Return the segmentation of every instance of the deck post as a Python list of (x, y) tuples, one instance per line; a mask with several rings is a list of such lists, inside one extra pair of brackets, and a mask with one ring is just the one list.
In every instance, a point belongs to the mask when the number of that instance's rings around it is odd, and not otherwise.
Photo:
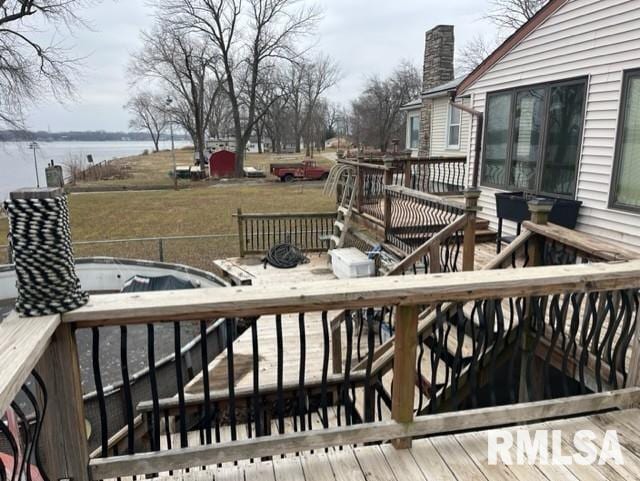
[(441, 251), (441, 247), (440, 242), (435, 242), (430, 246), (429, 251), (429, 273), (436, 274), (441, 272), (440, 255)]
[(71, 324), (63, 323), (56, 329), (49, 346), (40, 360), (36, 370), (42, 377), (47, 390), (47, 410), (44, 418), (40, 440), (46, 473), (51, 480), (66, 479), (77, 481), (89, 481), (88, 470), (89, 457), (85, 424), (84, 406), (77, 346), (74, 332)]
[(476, 225), (478, 205), (478, 200), (480, 196), (480, 190), (476, 188), (469, 188), (464, 190), (465, 204), (465, 214), (467, 218), (467, 223), (464, 229), (463, 260), (463, 271), (474, 271), (476, 236)]
[(364, 190), (364, 179), (362, 174), (362, 170), (359, 164), (364, 161), (363, 157), (358, 156), (357, 161), (358, 165), (356, 167), (356, 189), (357, 187), (356, 196), (356, 208), (359, 213), (362, 213), (362, 209)]
[(244, 258), (245, 254), (245, 242), (243, 224), (242, 209), (237, 207), (237, 214), (236, 212), (238, 230), (239, 244), (239, 256)]
[[(534, 199), (528, 203), (529, 210), (531, 214), (531, 222), (535, 224), (542, 225), (547, 224), (550, 212), (553, 206), (553, 201), (545, 199)], [(530, 244), (530, 250), (529, 254), (531, 261), (531, 266), (538, 266), (543, 265), (543, 259), (544, 239), (540, 236), (536, 236)]]
[(392, 212), (391, 197), (386, 187), (393, 185), (393, 159), (389, 157), (385, 157), (384, 162), (385, 171), (384, 174), (384, 186), (383, 207), (384, 235), (385, 241), (387, 240), (389, 231), (392, 225)]
[[(529, 402), (544, 398), (544, 390), (542, 372), (543, 368), (543, 364), (537, 357), (533, 351), (535, 342), (532, 339), (532, 335), (527, 326), (531, 325), (528, 321), (532, 314), (531, 298), (528, 298), (526, 305), (525, 318), (527, 321), (522, 338), (522, 353), (520, 371), (520, 377), (519, 398), (520, 402)], [(545, 199), (534, 199), (528, 203), (532, 223), (543, 225), (547, 223), (549, 214), (553, 206), (553, 202)], [(529, 244), (529, 266), (534, 267), (543, 265), (544, 237), (537, 235), (532, 238)], [(527, 368), (530, 356), (532, 356), (531, 363), (532, 367), (529, 380), (528, 377)]]
[(403, 160), (404, 172), (404, 186), (408, 188), (412, 188), (412, 162), (410, 158), (409, 159), (405, 159)]
[[(414, 397), (416, 381), (416, 359), (418, 315), (419, 311), (417, 305), (398, 306), (396, 313), (396, 323), (393, 370), (392, 415), (392, 419), (399, 423), (412, 423), (414, 414)], [(392, 439), (392, 443), (396, 449), (407, 449), (411, 447), (411, 438)]]

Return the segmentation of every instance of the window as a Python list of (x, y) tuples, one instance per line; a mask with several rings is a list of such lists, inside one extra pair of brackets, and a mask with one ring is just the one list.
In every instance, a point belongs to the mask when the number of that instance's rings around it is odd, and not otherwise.
[(419, 149), (420, 123), (420, 117), (416, 115), (409, 117), (409, 124), (410, 128), (409, 135), (409, 145), (410, 149)]
[(449, 105), (448, 123), (447, 132), (447, 147), (450, 149), (459, 149), (460, 145), (460, 135), (461, 113), (459, 109)]
[(498, 187), (559, 196), (573, 197), (575, 190), (575, 182), (581, 142), (585, 100), (586, 79), (525, 87), (503, 92), (488, 94), (487, 98), (484, 153), (482, 179), (484, 184)]
[(611, 196), (613, 206), (625, 209), (640, 211), (640, 163), (639, 159), (640, 153), (640, 70), (625, 72), (621, 107), (615, 160), (613, 188)]

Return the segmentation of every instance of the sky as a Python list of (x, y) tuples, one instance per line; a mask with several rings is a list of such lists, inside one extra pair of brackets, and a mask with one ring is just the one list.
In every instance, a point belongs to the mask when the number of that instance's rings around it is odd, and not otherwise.
[[(340, 66), (342, 77), (338, 85), (327, 94), (332, 101), (347, 103), (359, 94), (367, 77), (376, 74), (385, 77), (403, 58), (411, 61), (421, 69), (424, 45), (424, 32), (439, 24), (451, 24), (455, 26), (456, 45), (460, 46), (477, 34), (492, 35), (493, 28), (482, 16), (488, 8), (488, 0), (322, 0), (314, 2), (322, 7), (323, 17), (313, 38), (316, 50), (333, 58)], [(126, 73), (130, 55), (140, 47), (140, 31), (153, 25), (153, 8), (144, 0), (102, 0), (99, 4), (83, 10), (82, 15), (92, 28), (76, 31), (71, 38), (67, 31), (55, 33), (54, 41), (63, 41), (75, 57), (82, 58), (81, 77), (77, 80), (77, 98), (62, 105), (54, 101), (45, 99), (27, 115), (28, 127), (33, 130), (65, 131), (70, 130), (92, 130), (127, 131), (129, 116), (124, 108), (131, 90)], [(54, 33), (45, 31), (39, 34), (45, 39), (51, 38)]]

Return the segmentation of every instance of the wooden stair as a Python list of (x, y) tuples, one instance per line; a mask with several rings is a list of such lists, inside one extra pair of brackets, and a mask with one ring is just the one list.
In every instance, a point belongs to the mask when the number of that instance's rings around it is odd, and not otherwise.
[(489, 220), (478, 217), (476, 219), (476, 243), (492, 242), (496, 240), (497, 233), (490, 228), (490, 224)]

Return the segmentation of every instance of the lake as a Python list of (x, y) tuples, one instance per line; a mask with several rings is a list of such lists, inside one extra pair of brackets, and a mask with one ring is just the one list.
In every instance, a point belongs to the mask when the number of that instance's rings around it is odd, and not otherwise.
[[(45, 169), (52, 158), (56, 164), (63, 165), (73, 159), (82, 159), (86, 162), (86, 155), (91, 154), (95, 162), (122, 157), (141, 154), (145, 149), (152, 150), (153, 146), (151, 142), (118, 141), (114, 142), (38, 142), (36, 153), (38, 172), (41, 187), (46, 185)], [(36, 178), (33, 151), (29, 149), (29, 142), (7, 142), (0, 145), (0, 199), (4, 200), (12, 190), (23, 187), (36, 187)], [(175, 141), (176, 149), (192, 143), (185, 141)], [(171, 145), (169, 141), (162, 141), (159, 149), (169, 149)]]

